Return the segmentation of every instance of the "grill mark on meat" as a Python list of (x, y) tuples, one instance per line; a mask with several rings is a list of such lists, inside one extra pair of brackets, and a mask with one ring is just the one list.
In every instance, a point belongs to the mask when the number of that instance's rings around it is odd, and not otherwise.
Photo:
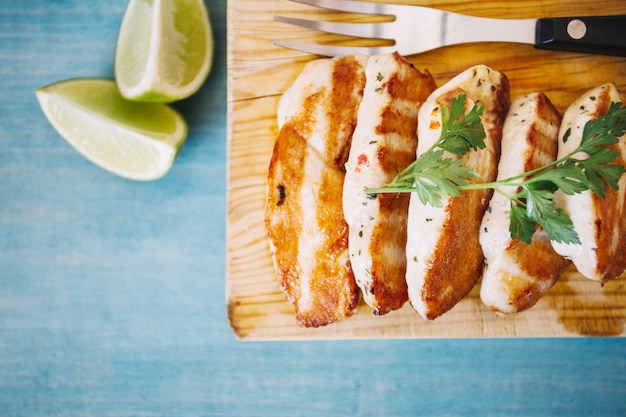
[[(626, 252), (626, 221), (623, 214), (623, 207), (625, 206), (623, 190), (615, 190), (605, 184), (604, 190), (605, 194), (603, 198), (594, 193), (592, 196), (593, 206), (597, 214), (595, 222), (595, 238), (597, 246), (597, 272), (604, 277), (602, 283), (614, 278), (623, 273), (626, 268), (626, 256), (622, 253)], [(611, 99), (608, 89), (603, 89), (597, 98), (597, 107), (590, 119), (595, 120), (605, 115), (608, 111)], [(624, 165), (625, 161), (618, 144), (607, 147), (620, 153), (614, 163)], [(616, 235), (613, 230), (617, 227), (621, 231)]]
[(328, 104), (325, 108), (327, 118), (330, 122), (329, 132), (332, 132), (327, 143), (324, 158), (328, 161), (331, 168), (345, 172), (345, 163), (348, 157), (352, 137), (356, 124), (356, 113), (362, 97), (362, 88), (356, 95), (353, 88), (348, 88), (353, 85), (365, 85), (365, 75), (363, 69), (352, 55), (335, 63), (331, 83), (333, 90)]

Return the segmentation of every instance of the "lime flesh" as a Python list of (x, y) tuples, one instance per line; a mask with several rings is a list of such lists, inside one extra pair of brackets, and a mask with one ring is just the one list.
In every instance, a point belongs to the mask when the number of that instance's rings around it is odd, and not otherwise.
[(125, 178), (136, 180), (152, 180), (160, 178), (169, 171), (187, 135), (187, 126), (182, 116), (166, 104), (132, 102), (122, 97), (114, 81), (101, 79), (73, 79), (55, 83), (37, 90), (36, 95), (44, 113), (57, 132), (81, 154), (100, 167)]
[(123, 18), (117, 41), (115, 60), (115, 77), (122, 95), (131, 100), (154, 102), (170, 102), (187, 97), (197, 91), (207, 78), (212, 62), (214, 43), (207, 9), (203, 0), (130, 0)]

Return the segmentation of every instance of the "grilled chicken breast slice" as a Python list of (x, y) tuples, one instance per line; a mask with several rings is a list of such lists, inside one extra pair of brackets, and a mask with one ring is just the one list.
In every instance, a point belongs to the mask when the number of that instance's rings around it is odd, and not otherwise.
[[(606, 195), (604, 199), (589, 190), (575, 195), (567, 195), (559, 191), (555, 193), (555, 203), (569, 215), (582, 244), (566, 244), (553, 242), (554, 249), (563, 256), (570, 258), (580, 273), (587, 278), (604, 283), (622, 274), (626, 267), (626, 176), (621, 176), (618, 190), (613, 190), (608, 186), (604, 187)], [(564, 156), (576, 149), (581, 141), (585, 124), (605, 115), (611, 102), (623, 102), (623, 98), (614, 83), (608, 83), (592, 89), (588, 91), (570, 105), (565, 112), (559, 134), (559, 144), (558, 157)], [(621, 154), (614, 163), (625, 164), (626, 155), (626, 142), (623, 137), (613, 148)]]
[(316, 60), (309, 63), (281, 99), (278, 110), (279, 131), (268, 168), (267, 196), (265, 220), (274, 264), (281, 289), (294, 308), (297, 321), (301, 326), (310, 327), (322, 326), (352, 315), (358, 303), (359, 295), (348, 256), (348, 227), (343, 215), (342, 200), (344, 169), (365, 83), (366, 56), (352, 56)]
[[(509, 230), (510, 220), (510, 202), (506, 197), (498, 193), (494, 193), (482, 221), (479, 238), (485, 259), (485, 264), (480, 291), (480, 298), (486, 306), (495, 312), (505, 314), (520, 312), (533, 306), (554, 284), (570, 263), (555, 252), (545, 232), (540, 228), (534, 233), (530, 244), (511, 238)], [(548, 164), (556, 159), (558, 134), (562, 116), (543, 93), (533, 93), (521, 97), (513, 101), (503, 126), (501, 158), (499, 162), (497, 180), (509, 178)], [(504, 187), (503, 191), (511, 195), (517, 192), (516, 187)]]
[[(407, 280), (410, 303), (422, 318), (432, 320), (448, 311), (469, 293), (481, 275), (483, 256), (479, 241), (479, 230), (483, 215), (492, 193), (488, 191), (467, 191), (456, 197), (442, 196), (443, 207), (434, 207), (422, 204), (415, 193), (410, 198), (408, 221), (406, 254), (407, 262)], [(481, 176), (473, 181), (493, 181), (496, 177), (503, 123), (510, 104), (509, 82), (505, 75), (486, 66), (480, 65), (468, 69), (434, 91), (420, 109), (418, 116), (418, 142), (417, 156), (429, 149), (441, 135), (441, 107), (448, 106), (452, 97), (466, 93), (468, 112), (475, 103), (485, 108), (481, 118), (486, 134), (486, 149), (471, 151), (464, 156), (465, 162)]]
[(358, 285), (365, 301), (378, 316), (399, 308), (407, 301), (406, 268), (406, 225), (409, 195), (396, 193), (392, 194), (383, 193), (376, 195), (366, 194), (364, 189), (382, 187), (414, 160), (417, 144), (417, 113), (421, 105), (435, 88), (435, 81), (429, 73), (422, 73), (398, 54), (394, 53), (369, 57), (366, 69), (366, 83), (346, 168), (343, 196), (344, 215), (349, 227), (349, 248), (351, 265)]

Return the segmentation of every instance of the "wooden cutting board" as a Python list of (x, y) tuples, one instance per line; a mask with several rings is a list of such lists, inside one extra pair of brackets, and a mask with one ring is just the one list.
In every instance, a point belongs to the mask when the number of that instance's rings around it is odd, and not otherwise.
[[(469, 295), (448, 313), (432, 322), (421, 319), (407, 303), (402, 309), (380, 317), (374, 316), (366, 305), (361, 304), (355, 316), (319, 329), (300, 328), (296, 323), (291, 307), (278, 287), (269, 251), (263, 218), (267, 166), (277, 132), (276, 109), (281, 95), (294, 80), (307, 62), (320, 57), (273, 46), (270, 40), (339, 41), (339, 36), (318, 34), (272, 21), (274, 15), (362, 22), (366, 17), (334, 13), (283, 0), (228, 0), (228, 117), (227, 242), (226, 301), (230, 323), (237, 338), (244, 340), (368, 338), (555, 337), (588, 336), (624, 336), (626, 332), (626, 275), (603, 286), (584, 278), (573, 268), (569, 269), (547, 295), (532, 309), (513, 316), (498, 317), (483, 306), (479, 297), (479, 283)], [(428, 69), (440, 85), (470, 66), (484, 64), (505, 73), (510, 79), (512, 98), (534, 91), (544, 91), (561, 112), (585, 91), (606, 82), (614, 82), (626, 93), (626, 58), (534, 50), (531, 46), (500, 43), (490, 43), (447, 47), (407, 58), (420, 70)], [(584, 1), (554, 0), (511, 1), (493, 0), (469, 2), (462, 0), (435, 1), (395, 0), (396, 3), (415, 4), (488, 17), (526, 18), (583, 15), (626, 14), (626, 2), (619, 0)]]

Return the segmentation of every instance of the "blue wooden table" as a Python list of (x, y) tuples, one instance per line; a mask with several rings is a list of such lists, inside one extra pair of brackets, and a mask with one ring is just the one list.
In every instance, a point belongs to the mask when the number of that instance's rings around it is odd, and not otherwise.
[(56, 134), (39, 109), (34, 92), (40, 86), (71, 77), (112, 77), (115, 40), (126, 1), (38, 0), (24, 1), (0, 0), (0, 416), (368, 416), (511, 415), (626, 416), (626, 344), (623, 338), (342, 341), (326, 342), (237, 342), (229, 326), (224, 301), (226, 196), (226, 0), (208, 0), (216, 41), (215, 62), (210, 78), (198, 94), (175, 105), (189, 122), (189, 137), (170, 173), (157, 182), (139, 183), (118, 178), (89, 163)]

